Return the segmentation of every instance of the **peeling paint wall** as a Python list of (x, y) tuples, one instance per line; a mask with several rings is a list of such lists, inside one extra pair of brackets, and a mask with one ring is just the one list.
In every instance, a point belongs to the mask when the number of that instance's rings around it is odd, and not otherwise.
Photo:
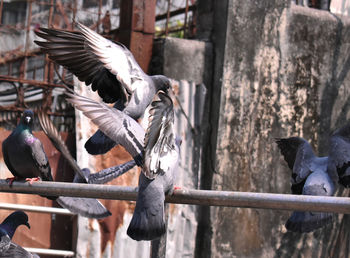
[[(203, 29), (203, 36), (210, 34), (214, 42), (216, 59), (213, 84), (210, 92), (219, 91), (219, 95), (211, 99), (211, 112), (218, 111), (207, 120), (215, 127), (213, 120), (218, 117), (217, 131), (210, 131), (212, 151), (206, 152), (204, 159), (213, 160), (213, 167), (203, 165), (203, 173), (209, 177), (209, 184), (201, 187), (210, 187), (215, 190), (282, 193), (290, 193), (290, 172), (278, 150), (274, 141), (275, 137), (301, 136), (310, 141), (316, 152), (321, 155), (327, 154), (328, 137), (334, 129), (345, 124), (349, 116), (349, 89), (350, 79), (348, 72), (350, 68), (349, 55), (350, 28), (348, 18), (337, 16), (328, 12), (293, 5), (288, 1), (243, 1), (229, 0), (224, 3), (212, 4), (214, 18), (227, 11), (227, 17), (220, 22), (216, 21), (211, 29)], [(201, 211), (197, 238), (201, 248), (196, 252), (197, 257), (345, 257), (349, 255), (346, 248), (349, 244), (349, 232), (345, 226), (348, 221), (348, 216), (339, 215), (333, 224), (310, 234), (302, 234), (286, 232), (284, 224), (291, 213), (284, 211), (232, 208), (212, 208)], [(199, 228), (208, 226), (202, 233)]]

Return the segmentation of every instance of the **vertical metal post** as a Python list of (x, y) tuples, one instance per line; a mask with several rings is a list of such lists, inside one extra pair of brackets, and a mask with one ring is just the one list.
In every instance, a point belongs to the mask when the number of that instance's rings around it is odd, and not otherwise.
[(188, 18), (189, 4), (189, 0), (186, 0), (185, 14), (184, 27), (184, 38), (186, 38), (187, 34), (187, 22)]
[(168, 0), (167, 15), (165, 29), (165, 36), (169, 35), (168, 34), (169, 28), (168, 29), (169, 25), (170, 13), (171, 0)]
[(133, 54), (136, 60), (144, 71), (147, 73), (152, 54), (153, 41), (155, 30), (155, 12), (156, 0), (122, 0), (120, 8), (120, 26), (118, 35), (114, 39), (121, 42), (128, 47)]
[(166, 231), (164, 235), (161, 238), (154, 240), (151, 241), (151, 249), (150, 258), (165, 258), (166, 256), (166, 251), (167, 233), (167, 229), (169, 213), (169, 204), (167, 203), (165, 203), (164, 209), (165, 217), (165, 221)]
[(0, 25), (2, 24), (1, 20), (2, 22), (2, 18), (3, 4), (3, 0), (1, 0), (0, 5)]
[(102, 0), (99, 0), (98, 16), (97, 25), (96, 32), (99, 33), (99, 26), (101, 21), (101, 17), (102, 11), (101, 12), (102, 8)]

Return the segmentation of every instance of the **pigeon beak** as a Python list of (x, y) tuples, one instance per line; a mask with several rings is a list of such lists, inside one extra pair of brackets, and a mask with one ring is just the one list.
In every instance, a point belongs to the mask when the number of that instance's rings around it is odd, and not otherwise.
[(27, 222), (25, 224), (30, 230), (30, 224)]
[(30, 123), (31, 121), (31, 117), (28, 116), (26, 117), (25, 118), (26, 123)]

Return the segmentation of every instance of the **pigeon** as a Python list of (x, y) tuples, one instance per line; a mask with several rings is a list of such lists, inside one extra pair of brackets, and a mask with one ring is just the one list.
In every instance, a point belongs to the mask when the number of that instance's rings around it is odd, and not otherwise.
[[(98, 173), (92, 174), (88, 168), (81, 169), (71, 155), (67, 147), (61, 137), (56, 128), (47, 115), (42, 112), (39, 112), (39, 121), (44, 131), (58, 151), (61, 152), (75, 172), (73, 183), (97, 183), (102, 184), (108, 182), (129, 170), (136, 165), (134, 160), (128, 162), (124, 164), (103, 170)], [(95, 218), (99, 219), (112, 215), (98, 200), (90, 198), (70, 197), (66, 197), (60, 196), (56, 200), (61, 206), (66, 208), (72, 212), (89, 218)]]
[(51, 60), (63, 66), (71, 72), (87, 85), (91, 85), (93, 91), (97, 91), (100, 97), (107, 103), (113, 103), (120, 100), (127, 103), (123, 112), (134, 119), (140, 118), (143, 114), (146, 108), (151, 102), (156, 93), (160, 90), (167, 91), (170, 87), (170, 81), (166, 76), (158, 75), (148, 76), (140, 67), (131, 53), (125, 46), (120, 43), (115, 43), (105, 38), (77, 21), (78, 32), (70, 32), (62, 30), (40, 28), (35, 31), (36, 35), (47, 41), (33, 41), (40, 46), (42, 51), (47, 54)]
[[(276, 142), (289, 167), (292, 171), (291, 182), (291, 189), (293, 194), (304, 195), (333, 196), (335, 192), (336, 188), (333, 174), (328, 168), (330, 160), (329, 157), (316, 157), (311, 146), (305, 139), (298, 137), (286, 138), (276, 139)], [(328, 224), (332, 221), (333, 217), (332, 213), (301, 211), (295, 211), (287, 221), (285, 225), (287, 230), (301, 233), (314, 231)]]
[(174, 115), (173, 104), (170, 98), (165, 92), (159, 91), (157, 95), (159, 99), (152, 102), (150, 113), (150, 122), (146, 133), (140, 125), (133, 119), (124, 113), (116, 109), (82, 96), (75, 93), (67, 93), (68, 99), (76, 108), (80, 110), (96, 124), (102, 132), (116, 142), (119, 142), (133, 157), (137, 165), (142, 168), (139, 178), (139, 191), (133, 216), (127, 231), (127, 233), (133, 240), (153, 240), (162, 236), (165, 232), (165, 223), (164, 206), (165, 194), (171, 194), (173, 189), (173, 184), (177, 170), (179, 155), (179, 146), (180, 142), (175, 136), (173, 122), (174, 124)]
[(51, 170), (49, 163), (41, 142), (32, 133), (34, 114), (32, 110), (25, 110), (18, 125), (4, 141), (2, 145), (2, 149), (5, 163), (8, 168), (14, 177), (12, 180), (19, 179), (24, 179), (32, 181), (36, 180), (53, 181)]
[(338, 177), (338, 183), (347, 188), (350, 188), (350, 122), (348, 124), (337, 130), (333, 133), (330, 139), (330, 150), (329, 157), (331, 161), (329, 165), (329, 170), (333, 171)]
[(38, 255), (30, 253), (20, 246), (11, 241), (14, 234), (18, 226), (23, 225), (27, 226), (30, 230), (30, 227), (27, 214), (22, 211), (15, 211), (8, 216), (0, 225), (0, 257), (15, 258), (39, 257)]
[[(87, 85), (91, 85), (93, 91), (97, 91), (100, 97), (107, 103), (113, 103), (119, 100), (122, 104), (127, 103), (123, 111), (129, 116), (135, 119), (140, 118), (151, 102), (155, 94), (160, 90), (167, 92), (171, 86), (171, 82), (166, 76), (160, 75), (147, 76), (141, 68), (130, 51), (123, 45), (117, 42), (115, 43), (105, 38), (77, 21), (78, 32), (70, 32), (54, 29), (40, 28), (35, 31), (36, 35), (47, 41), (33, 41), (40, 46), (43, 52), (48, 54), (49, 58), (55, 62), (63, 66), (76, 76)], [(112, 141), (99, 130), (86, 144), (86, 149), (91, 155), (104, 154), (120, 142)]]

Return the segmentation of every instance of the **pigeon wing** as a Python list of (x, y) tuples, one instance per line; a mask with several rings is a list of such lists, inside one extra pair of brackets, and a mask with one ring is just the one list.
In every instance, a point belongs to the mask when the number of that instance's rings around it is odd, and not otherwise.
[(105, 38), (87, 27), (80, 23), (77, 23), (77, 26), (86, 40), (85, 42), (94, 55), (97, 56), (99, 61), (103, 63), (104, 67), (108, 69), (111, 73), (115, 75), (118, 80), (125, 88), (130, 95), (133, 92), (140, 81), (145, 81), (143, 82), (148, 83), (147, 76), (140, 67), (134, 58), (132, 54), (126, 47), (119, 43), (117, 44)]
[(339, 129), (331, 136), (330, 141), (329, 159), (333, 166), (335, 166), (337, 173), (339, 177), (339, 182), (345, 187), (350, 187), (350, 123), (345, 126)]
[(34, 254), (32, 254), (24, 249), (24, 248), (12, 242), (11, 242), (9, 247), (5, 252), (1, 252), (0, 255), (1, 258), (34, 258), (39, 257), (38, 255)]
[(21, 176), (13, 167), (8, 156), (8, 152), (7, 150), (8, 144), (12, 144), (10, 143), (11, 135), (9, 138), (5, 139), (5, 140), (2, 145), (2, 149), (3, 155), (4, 160), (7, 167), (13, 175), (14, 176), (21, 177)]
[(84, 115), (91, 119), (92, 122), (98, 126), (101, 131), (114, 141), (120, 143), (133, 157), (139, 166), (143, 163), (141, 157), (143, 149), (144, 131), (143, 129), (136, 121), (117, 109), (109, 107), (103, 103), (100, 103), (85, 97), (76, 94), (65, 93), (68, 97), (68, 101), (72, 103), (76, 108), (82, 111)]
[(48, 54), (49, 58), (67, 69), (87, 85), (91, 85), (93, 91), (97, 91), (101, 98), (108, 103), (112, 103), (120, 99), (126, 102), (126, 94), (121, 84), (117, 79), (116, 74), (112, 74), (104, 65), (92, 51), (92, 50), (87, 44), (86, 38), (84, 36), (81, 32), (71, 32), (60, 30), (41, 28), (35, 31), (36, 35), (47, 41), (33, 41), (38, 45), (39, 45), (44, 53)]
[(48, 159), (43, 148), (42, 144), (39, 139), (34, 138), (34, 140), (31, 144), (27, 144), (26, 147), (29, 152), (30, 152), (33, 159), (35, 165), (38, 169), (40, 172), (40, 177), (45, 181), (53, 181), (50, 165), (48, 161)]
[(79, 174), (81, 177), (86, 179), (84, 174), (82, 172), (78, 165), (70, 153), (70, 152), (67, 147), (56, 128), (48, 116), (43, 112), (39, 112), (38, 116), (40, 124), (42, 128), (45, 133), (49, 138), (55, 147), (66, 159), (74, 171), (74, 172)]
[(160, 91), (158, 95), (160, 99), (152, 102), (152, 107), (150, 111), (149, 126), (146, 133), (145, 138), (145, 153), (143, 171), (146, 177), (150, 179), (154, 179), (159, 173), (168, 171), (167, 165), (171, 165), (170, 164), (167, 159), (168, 155), (175, 149), (174, 143), (175, 137), (173, 129), (174, 115), (173, 104), (169, 96), (164, 93), (165, 92)]
[(292, 169), (292, 181), (294, 185), (300, 183), (307, 178), (307, 177), (311, 172), (310, 168), (314, 159), (316, 158), (312, 149), (309, 143), (305, 139), (298, 137), (292, 137), (288, 138), (284, 138), (276, 139), (276, 142), (285, 160), (288, 164), (289, 168)]

